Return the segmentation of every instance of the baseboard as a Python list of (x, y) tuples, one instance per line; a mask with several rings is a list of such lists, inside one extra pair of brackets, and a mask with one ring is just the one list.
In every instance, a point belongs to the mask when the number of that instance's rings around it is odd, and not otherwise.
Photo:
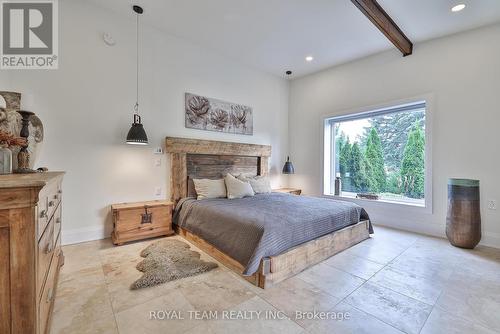
[(442, 238), (446, 238), (445, 231), (445, 225), (429, 224), (423, 224), (421, 223), (410, 226), (406, 224), (401, 223), (389, 222), (386, 221), (382, 222), (374, 222), (373, 224), (376, 226), (382, 226), (386, 227), (393, 228), (405, 231), (431, 236)]
[[(446, 239), (445, 228), (445, 224), (423, 224), (425, 223), (414, 224), (411, 226), (404, 224), (400, 224), (392, 222), (378, 222), (373, 224), (376, 226), (381, 226), (398, 229), (400, 230), (417, 233)], [(500, 233), (490, 232), (483, 231), (481, 240), (479, 245), (497, 248), (500, 248)]]
[(109, 233), (107, 233), (104, 227), (95, 226), (91, 227), (79, 229), (72, 229), (66, 230), (63, 226), (62, 236), (62, 240), (61, 238), (62, 245), (67, 245), (85, 242), (90, 241), (105, 239), (110, 237)]
[(481, 245), (497, 248), (500, 248), (500, 233), (490, 232), (483, 232), (482, 234), (482, 238), (480, 244)]
[[(67, 245), (90, 241), (105, 239), (110, 237), (110, 232), (107, 232), (104, 227), (95, 226), (81, 229), (63, 230), (62, 233), (62, 245)], [(405, 231), (418, 233), (442, 238), (446, 238), (445, 231), (445, 225), (435, 224), (414, 224), (410, 226), (401, 223), (387, 222), (377, 222), (373, 224), (376, 225), (399, 229)], [(480, 245), (491, 247), (500, 248), (500, 233), (490, 232), (483, 232)]]

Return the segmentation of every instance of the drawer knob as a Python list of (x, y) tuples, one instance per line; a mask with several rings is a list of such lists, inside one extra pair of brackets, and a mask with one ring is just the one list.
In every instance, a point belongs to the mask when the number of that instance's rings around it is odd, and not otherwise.
[(50, 243), (47, 247), (46, 251), (44, 252), (47, 254), (49, 254), (53, 251), (54, 247), (52, 243)]
[(40, 213), (40, 218), (47, 218), (47, 214), (46, 210), (42, 210)]
[(50, 201), (49, 203), (49, 207), (53, 207), (55, 204), (55, 202), (54, 201)]
[(55, 223), (58, 224), (62, 223), (61, 222), (61, 218), (56, 218), (56, 219)]
[(62, 190), (60, 190), (62, 189), (58, 190), (58, 194), (62, 194)]

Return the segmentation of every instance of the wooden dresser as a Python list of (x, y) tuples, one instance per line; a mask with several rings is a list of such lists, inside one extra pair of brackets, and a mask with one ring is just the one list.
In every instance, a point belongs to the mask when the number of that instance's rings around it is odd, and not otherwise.
[(60, 266), (64, 263), (61, 248), (61, 235), (62, 182), (64, 172), (42, 172), (44, 173), (0, 175), (0, 333), (5, 334), (44, 334), (48, 331)]

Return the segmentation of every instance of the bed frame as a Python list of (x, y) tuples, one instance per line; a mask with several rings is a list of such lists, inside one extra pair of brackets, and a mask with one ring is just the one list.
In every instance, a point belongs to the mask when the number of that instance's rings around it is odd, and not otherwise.
[[(171, 154), (171, 168), (170, 172), (171, 184), (171, 200), (176, 203), (190, 193), (190, 180), (194, 178), (222, 178), (228, 173), (248, 173), (256, 175), (268, 175), (269, 169), (269, 159), (271, 155), (271, 146), (240, 143), (166, 137), (166, 152)], [(369, 238), (369, 221), (362, 221), (356, 224), (297, 246), (284, 253), (262, 259), (258, 270), (253, 276), (242, 276), (244, 266), (201, 238), (176, 225), (173, 229), (180, 235), (207, 253), (251, 283), (261, 288), (267, 288), (308, 268), (364, 240)]]

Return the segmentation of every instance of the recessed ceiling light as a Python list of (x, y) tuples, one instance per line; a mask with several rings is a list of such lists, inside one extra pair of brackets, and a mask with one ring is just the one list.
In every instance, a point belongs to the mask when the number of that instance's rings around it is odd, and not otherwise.
[(314, 60), (314, 57), (312, 56), (308, 56), (304, 59), (308, 62), (310, 62)]
[(466, 6), (465, 4), (460, 4), (453, 6), (451, 9), (452, 12), (458, 12), (463, 10)]

